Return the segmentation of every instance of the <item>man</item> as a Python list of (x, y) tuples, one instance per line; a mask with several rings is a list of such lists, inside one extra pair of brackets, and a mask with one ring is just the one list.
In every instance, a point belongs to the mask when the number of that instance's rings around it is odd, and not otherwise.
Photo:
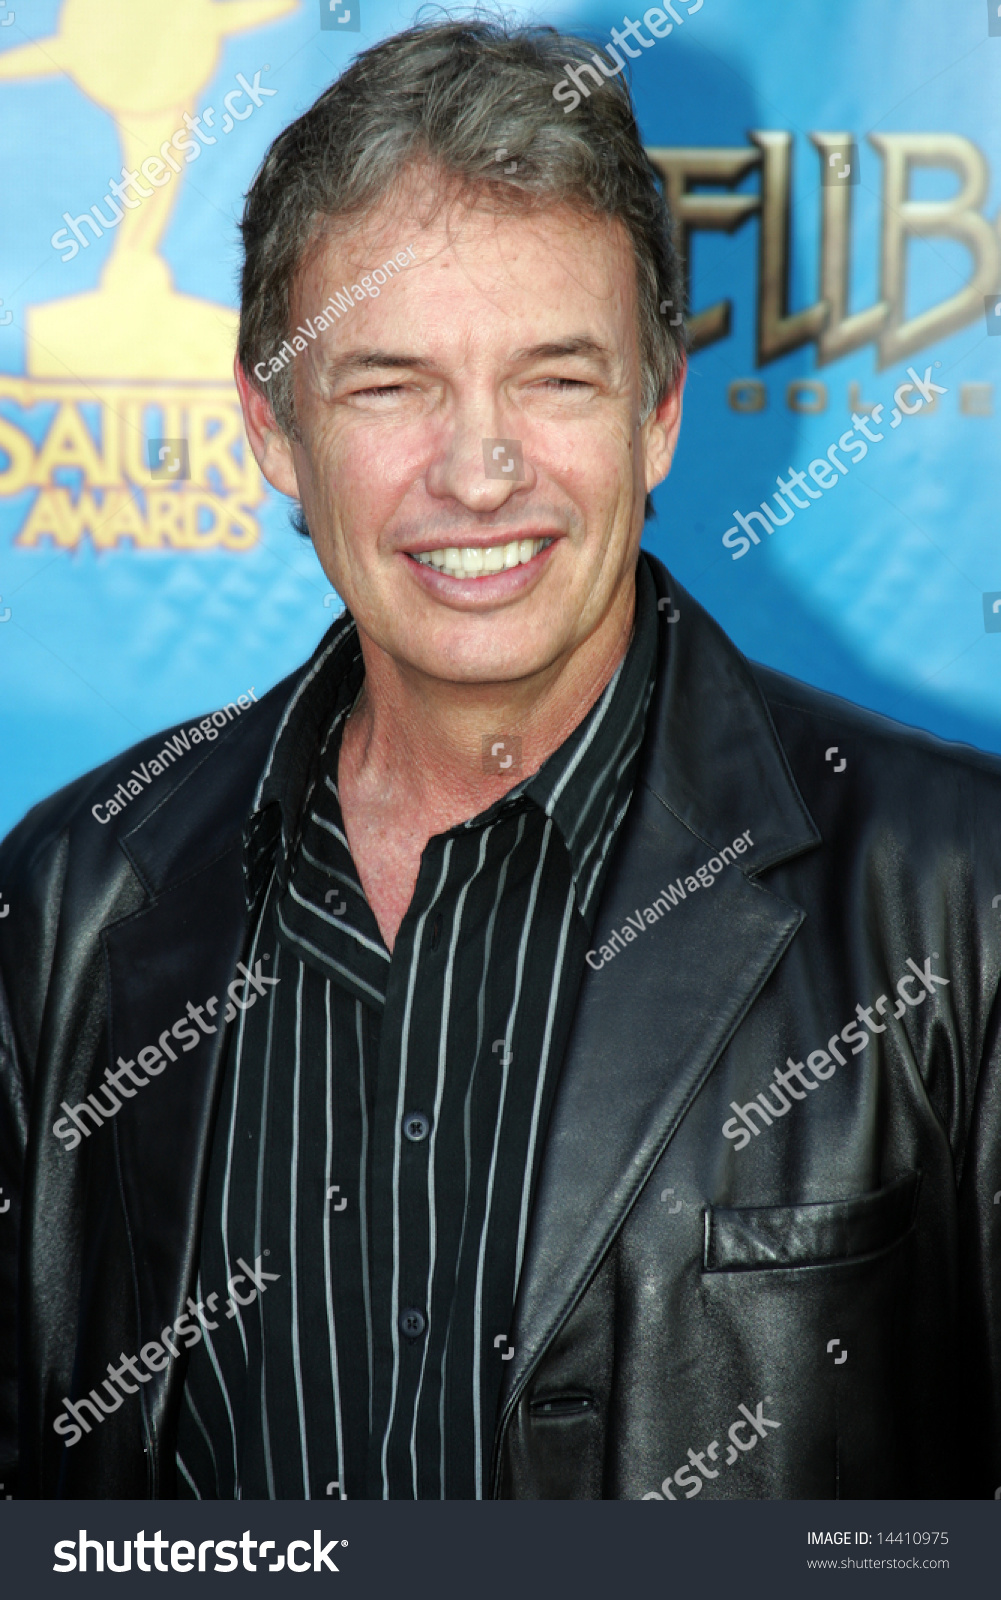
[[(667, 475), (679, 428), (685, 353), (660, 304), (681, 301), (668, 221), (619, 76), (600, 80), (568, 116), (551, 90), (590, 48), (558, 36), (455, 23), (410, 32), (368, 50), (271, 149), (248, 197), (238, 380), (250, 442), (269, 482), (297, 502), (326, 574), (347, 604), (309, 663), (196, 751), (160, 734), (36, 807), (2, 848), (5, 1114), (0, 1134), (9, 1284), (19, 1217), (16, 1445), (13, 1322), (7, 1332), (7, 1471), (25, 1496), (756, 1498), (992, 1496), (1001, 1478), (999, 972), (1001, 766), (751, 666), (640, 544), (646, 494)], [(167, 748), (156, 784), (133, 797), (127, 776)]]

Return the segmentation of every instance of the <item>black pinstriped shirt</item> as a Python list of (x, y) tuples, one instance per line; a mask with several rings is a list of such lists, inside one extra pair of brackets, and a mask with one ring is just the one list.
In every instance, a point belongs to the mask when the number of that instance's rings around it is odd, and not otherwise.
[[(655, 674), (658, 615), (652, 578), (642, 556), (638, 564), (636, 624), (628, 652), (595, 706), (544, 765), (482, 814), (430, 840), (391, 955), (362, 889), (343, 828), (337, 788), (339, 738), (365, 673), (351, 616), (336, 624), (286, 709), (247, 826), (246, 864), (252, 933), (244, 961), (277, 979), (233, 1027), (209, 1170), (197, 1301), (216, 1293), (216, 1323), (192, 1353), (179, 1429), (178, 1476), (180, 1495), (207, 1498), (481, 1498), (488, 1490), (494, 1427), (539, 1160), (600, 892), (631, 793)], [(245, 1280), (229, 1316), (222, 1309), (240, 1257), (272, 1274), (258, 1295)]]

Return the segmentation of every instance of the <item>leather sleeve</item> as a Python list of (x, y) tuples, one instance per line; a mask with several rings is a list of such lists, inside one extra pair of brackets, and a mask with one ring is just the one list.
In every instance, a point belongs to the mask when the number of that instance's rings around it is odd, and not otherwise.
[(16, 1305), (21, 1182), (27, 1131), (26, 1098), (16, 1051), (7, 999), (0, 970), (0, 1498), (17, 1495), (17, 1404)]
[(960, 1323), (964, 1344), (961, 1383), (964, 1434), (967, 1442), (967, 1460), (962, 1464), (969, 1481), (968, 1493), (977, 1498), (1001, 1498), (1001, 989), (996, 989), (973, 1103), (970, 1133), (959, 1191), (960, 1242)]
[(24, 1464), (20, 1451), (19, 1386), (25, 1374), (17, 1356), (24, 1308), (21, 1302), (21, 1265), (24, 1255), (24, 1203), (31, 1105), (40, 1032), (52, 967), (68, 850), (65, 826), (79, 787), (79, 781), (33, 808), (0, 844), (0, 912), (9, 907), (0, 921), (0, 1206), (9, 1208), (0, 1212), (0, 1485), (0, 1498), (18, 1495), (18, 1468)]

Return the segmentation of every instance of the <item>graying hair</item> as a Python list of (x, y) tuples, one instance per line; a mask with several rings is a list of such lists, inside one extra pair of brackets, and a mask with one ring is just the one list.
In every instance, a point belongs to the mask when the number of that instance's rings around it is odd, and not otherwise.
[[(421, 25), (389, 38), (362, 53), (308, 110), (274, 139), (248, 193), (242, 223), (244, 258), (238, 351), (243, 370), (270, 402), (279, 428), (297, 438), (291, 371), (287, 365), (264, 386), (253, 374), (253, 365), (277, 352), (290, 330), (290, 294), (298, 273), (330, 223), (364, 215), (414, 166), (429, 165), (453, 186), (472, 188), (477, 201), (507, 210), (563, 203), (594, 216), (619, 219), (631, 238), (637, 269), (643, 416), (651, 412), (678, 379), (684, 359), (684, 331), (659, 309), (682, 310), (682, 281), (667, 204), (641, 143), (625, 78), (603, 74), (573, 110), (566, 112), (553, 95), (569, 64), (597, 81), (595, 46), (551, 28), (509, 28), (499, 22), (477, 20)], [(518, 162), (514, 175), (503, 172), (512, 159)]]

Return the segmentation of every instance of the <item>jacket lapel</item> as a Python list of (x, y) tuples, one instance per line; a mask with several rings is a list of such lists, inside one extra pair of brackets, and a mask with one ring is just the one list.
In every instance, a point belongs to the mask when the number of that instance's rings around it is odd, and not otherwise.
[[(136, 1269), (142, 1338), (153, 1339), (178, 1313), (192, 1269), (191, 1255), (198, 1238), (197, 1218), (216, 1086), (224, 1056), (226, 992), (240, 957), (246, 927), (240, 842), (210, 866), (157, 897), (155, 903), (109, 931), (105, 939), (112, 1002), (111, 1059), (134, 1062), (145, 1046), (160, 1048), (161, 1058), (144, 1087), (134, 1089), (115, 1119), (123, 1193)], [(193, 1027), (186, 1006), (203, 1007), (212, 997), (217, 1002), (211, 1017), (202, 1011), (203, 1023), (216, 1031), (199, 1035), (197, 1045), (188, 1052), (170, 1030), (178, 1018)]]
[[(286, 680), (261, 701), (252, 724), (234, 727), (240, 738), (222, 739), (121, 842), (150, 899), (146, 906), (103, 933), (108, 975), (110, 1062), (136, 1062), (141, 1049), (160, 1045), (163, 1062), (122, 1104), (113, 1124), (134, 1279), (140, 1348), (176, 1320), (192, 1287), (200, 1236), (199, 1222), (216, 1101), (225, 1057), (227, 991), (242, 952), (247, 916), (243, 859), (243, 828), (290, 688)], [(165, 1411), (177, 1386), (173, 1361), (142, 1392), (152, 1437), (161, 1436)], [(201, 1013), (208, 1031), (187, 1052), (171, 1030), (191, 1005), (202, 1008), (213, 997), (215, 1014)], [(152, 1494), (161, 1493), (158, 1464), (154, 1458)]]
[[(132, 1061), (142, 1077), (138, 1053), (151, 1045), (174, 1052), (162, 1067), (154, 1058), (147, 1085), (135, 1088), (113, 1120), (135, 1292), (140, 1348), (176, 1321), (192, 1291), (200, 1245), (200, 1224), (216, 1108), (225, 1063), (227, 991), (244, 951), (249, 901), (259, 904), (283, 826), (280, 804), (262, 802), (261, 793), (277, 741), (296, 711), (299, 793), (305, 787), (334, 689), (306, 700), (303, 693), (347, 635), (351, 620), (345, 613), (334, 622), (303, 669), (273, 687), (249, 716), (229, 728), (198, 761), (186, 760), (180, 778), (122, 839), (122, 847), (148, 897), (147, 905), (103, 932), (108, 975), (110, 1062)], [(179, 1363), (172, 1362), (142, 1390), (151, 1446), (165, 1435), (165, 1421), (180, 1399)], [(152, 1495), (170, 1491), (174, 1466), (151, 1447)], [(188, 1022), (188, 1050), (171, 1029)], [(294, 822), (298, 801), (292, 796), (287, 824)], [(186, 1008), (201, 1008), (202, 1027)]]
[[(499, 1436), (543, 1351), (571, 1312), (697, 1092), (798, 929), (805, 914), (754, 882), (757, 872), (819, 843), (819, 834), (800, 796), (749, 666), (702, 609), (649, 557), (659, 595), (670, 594), (680, 614), (675, 624), (662, 623), (661, 657), (637, 788), (620, 837), (591, 940), (595, 966), (611, 932), (643, 920), (645, 929), (602, 965), (585, 971), (548, 1131), (520, 1283), (513, 1336), (515, 1354), (505, 1379)], [(753, 844), (707, 888), (699, 887), (652, 924), (638, 915), (670, 884), (685, 877), (746, 831)]]

